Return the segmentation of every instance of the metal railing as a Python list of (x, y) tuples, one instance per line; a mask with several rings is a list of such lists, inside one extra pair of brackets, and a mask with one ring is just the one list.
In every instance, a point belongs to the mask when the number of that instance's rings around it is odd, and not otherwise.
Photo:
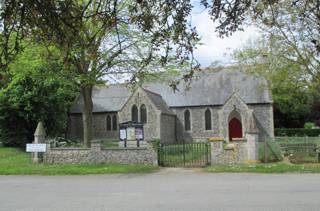
[(160, 166), (169, 167), (202, 167), (210, 165), (211, 159), (211, 148), (209, 143), (183, 143), (176, 144), (159, 144), (158, 151), (158, 162)]

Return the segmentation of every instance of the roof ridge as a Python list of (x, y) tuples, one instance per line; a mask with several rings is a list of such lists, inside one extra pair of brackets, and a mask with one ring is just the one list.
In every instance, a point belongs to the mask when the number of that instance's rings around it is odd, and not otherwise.
[(161, 97), (162, 99), (162, 96), (158, 93), (151, 91), (145, 88), (142, 88), (144, 91), (157, 95)]

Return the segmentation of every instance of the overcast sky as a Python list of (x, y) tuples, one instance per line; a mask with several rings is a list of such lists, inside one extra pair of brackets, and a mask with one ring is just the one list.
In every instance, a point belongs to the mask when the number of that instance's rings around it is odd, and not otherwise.
[(259, 34), (258, 30), (252, 27), (247, 28), (242, 32), (237, 32), (230, 37), (223, 38), (219, 38), (215, 32), (213, 23), (210, 19), (208, 13), (201, 8), (197, 7), (193, 8), (192, 20), (192, 24), (196, 27), (201, 39), (202, 46), (201, 44), (195, 52), (195, 57), (200, 63), (202, 67), (207, 67), (213, 62), (218, 60), (224, 63), (228, 63), (232, 62), (230, 55), (234, 49), (240, 48), (244, 44), (248, 41), (247, 40), (256, 38)]

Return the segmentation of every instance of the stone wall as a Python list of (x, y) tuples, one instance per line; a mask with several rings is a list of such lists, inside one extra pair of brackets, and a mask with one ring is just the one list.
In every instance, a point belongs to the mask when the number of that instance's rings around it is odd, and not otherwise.
[[(96, 139), (118, 139), (118, 133), (119, 135), (118, 128), (118, 116), (116, 112), (109, 112), (107, 113), (94, 113), (93, 116), (93, 138)], [(82, 140), (83, 136), (83, 130), (82, 115), (80, 114), (71, 114), (69, 117), (68, 127), (68, 131), (67, 134), (68, 138), (78, 140)], [(112, 123), (112, 119), (113, 115), (117, 115), (117, 129), (113, 131)], [(111, 130), (107, 131), (107, 118), (108, 114), (111, 118)]]
[(176, 141), (176, 135), (175, 137), (176, 132), (175, 127), (177, 126), (175, 125), (176, 117), (173, 115), (161, 114), (160, 132), (161, 138), (161, 143), (172, 143)]
[(258, 160), (258, 135), (253, 133), (248, 133), (245, 135), (245, 139), (240, 140), (236, 141), (230, 141), (229, 143), (225, 143), (222, 141), (215, 141), (210, 143), (211, 145), (211, 165), (220, 164), (239, 164), (247, 162), (245, 161)]
[(230, 147), (231, 148), (227, 149), (224, 148), (228, 146), (224, 146), (223, 142), (219, 141), (218, 141), (211, 143), (211, 165), (218, 164), (235, 164), (244, 163), (247, 158), (247, 144), (245, 140), (240, 140), (242, 141), (232, 141), (232, 143), (229, 143)]
[[(206, 107), (189, 107), (175, 108), (171, 108), (172, 110), (176, 115), (176, 122), (177, 140), (180, 141), (184, 140), (189, 142), (193, 140), (202, 139), (206, 139), (210, 137), (215, 137), (219, 136), (219, 122), (218, 111), (221, 106), (211, 106)], [(190, 111), (191, 121), (191, 130), (189, 131), (185, 131), (184, 124), (184, 113), (187, 109)], [(210, 108), (211, 114), (211, 119), (212, 129), (210, 130), (206, 130), (205, 127), (205, 111)]]
[(51, 164), (114, 164), (138, 164), (153, 165), (157, 165), (157, 154), (149, 144), (147, 147), (142, 148), (125, 148), (101, 149), (101, 146), (99, 142), (93, 143), (92, 141), (91, 148), (76, 148), (48, 149), (46, 153), (44, 159), (46, 163)]

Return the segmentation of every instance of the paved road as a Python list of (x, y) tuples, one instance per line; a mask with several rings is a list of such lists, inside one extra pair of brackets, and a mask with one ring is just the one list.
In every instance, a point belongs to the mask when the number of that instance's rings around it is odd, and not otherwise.
[(98, 210), (144, 210), (148, 211), (155, 210), (188, 210), (192, 211), (207, 210), (320, 210), (320, 174), (219, 174), (196, 172), (189, 170), (164, 169), (159, 172), (151, 174), (141, 175), (134, 174), (130, 175), (103, 175), (81, 176), (0, 176), (0, 210), (6, 211), (15, 210)]

